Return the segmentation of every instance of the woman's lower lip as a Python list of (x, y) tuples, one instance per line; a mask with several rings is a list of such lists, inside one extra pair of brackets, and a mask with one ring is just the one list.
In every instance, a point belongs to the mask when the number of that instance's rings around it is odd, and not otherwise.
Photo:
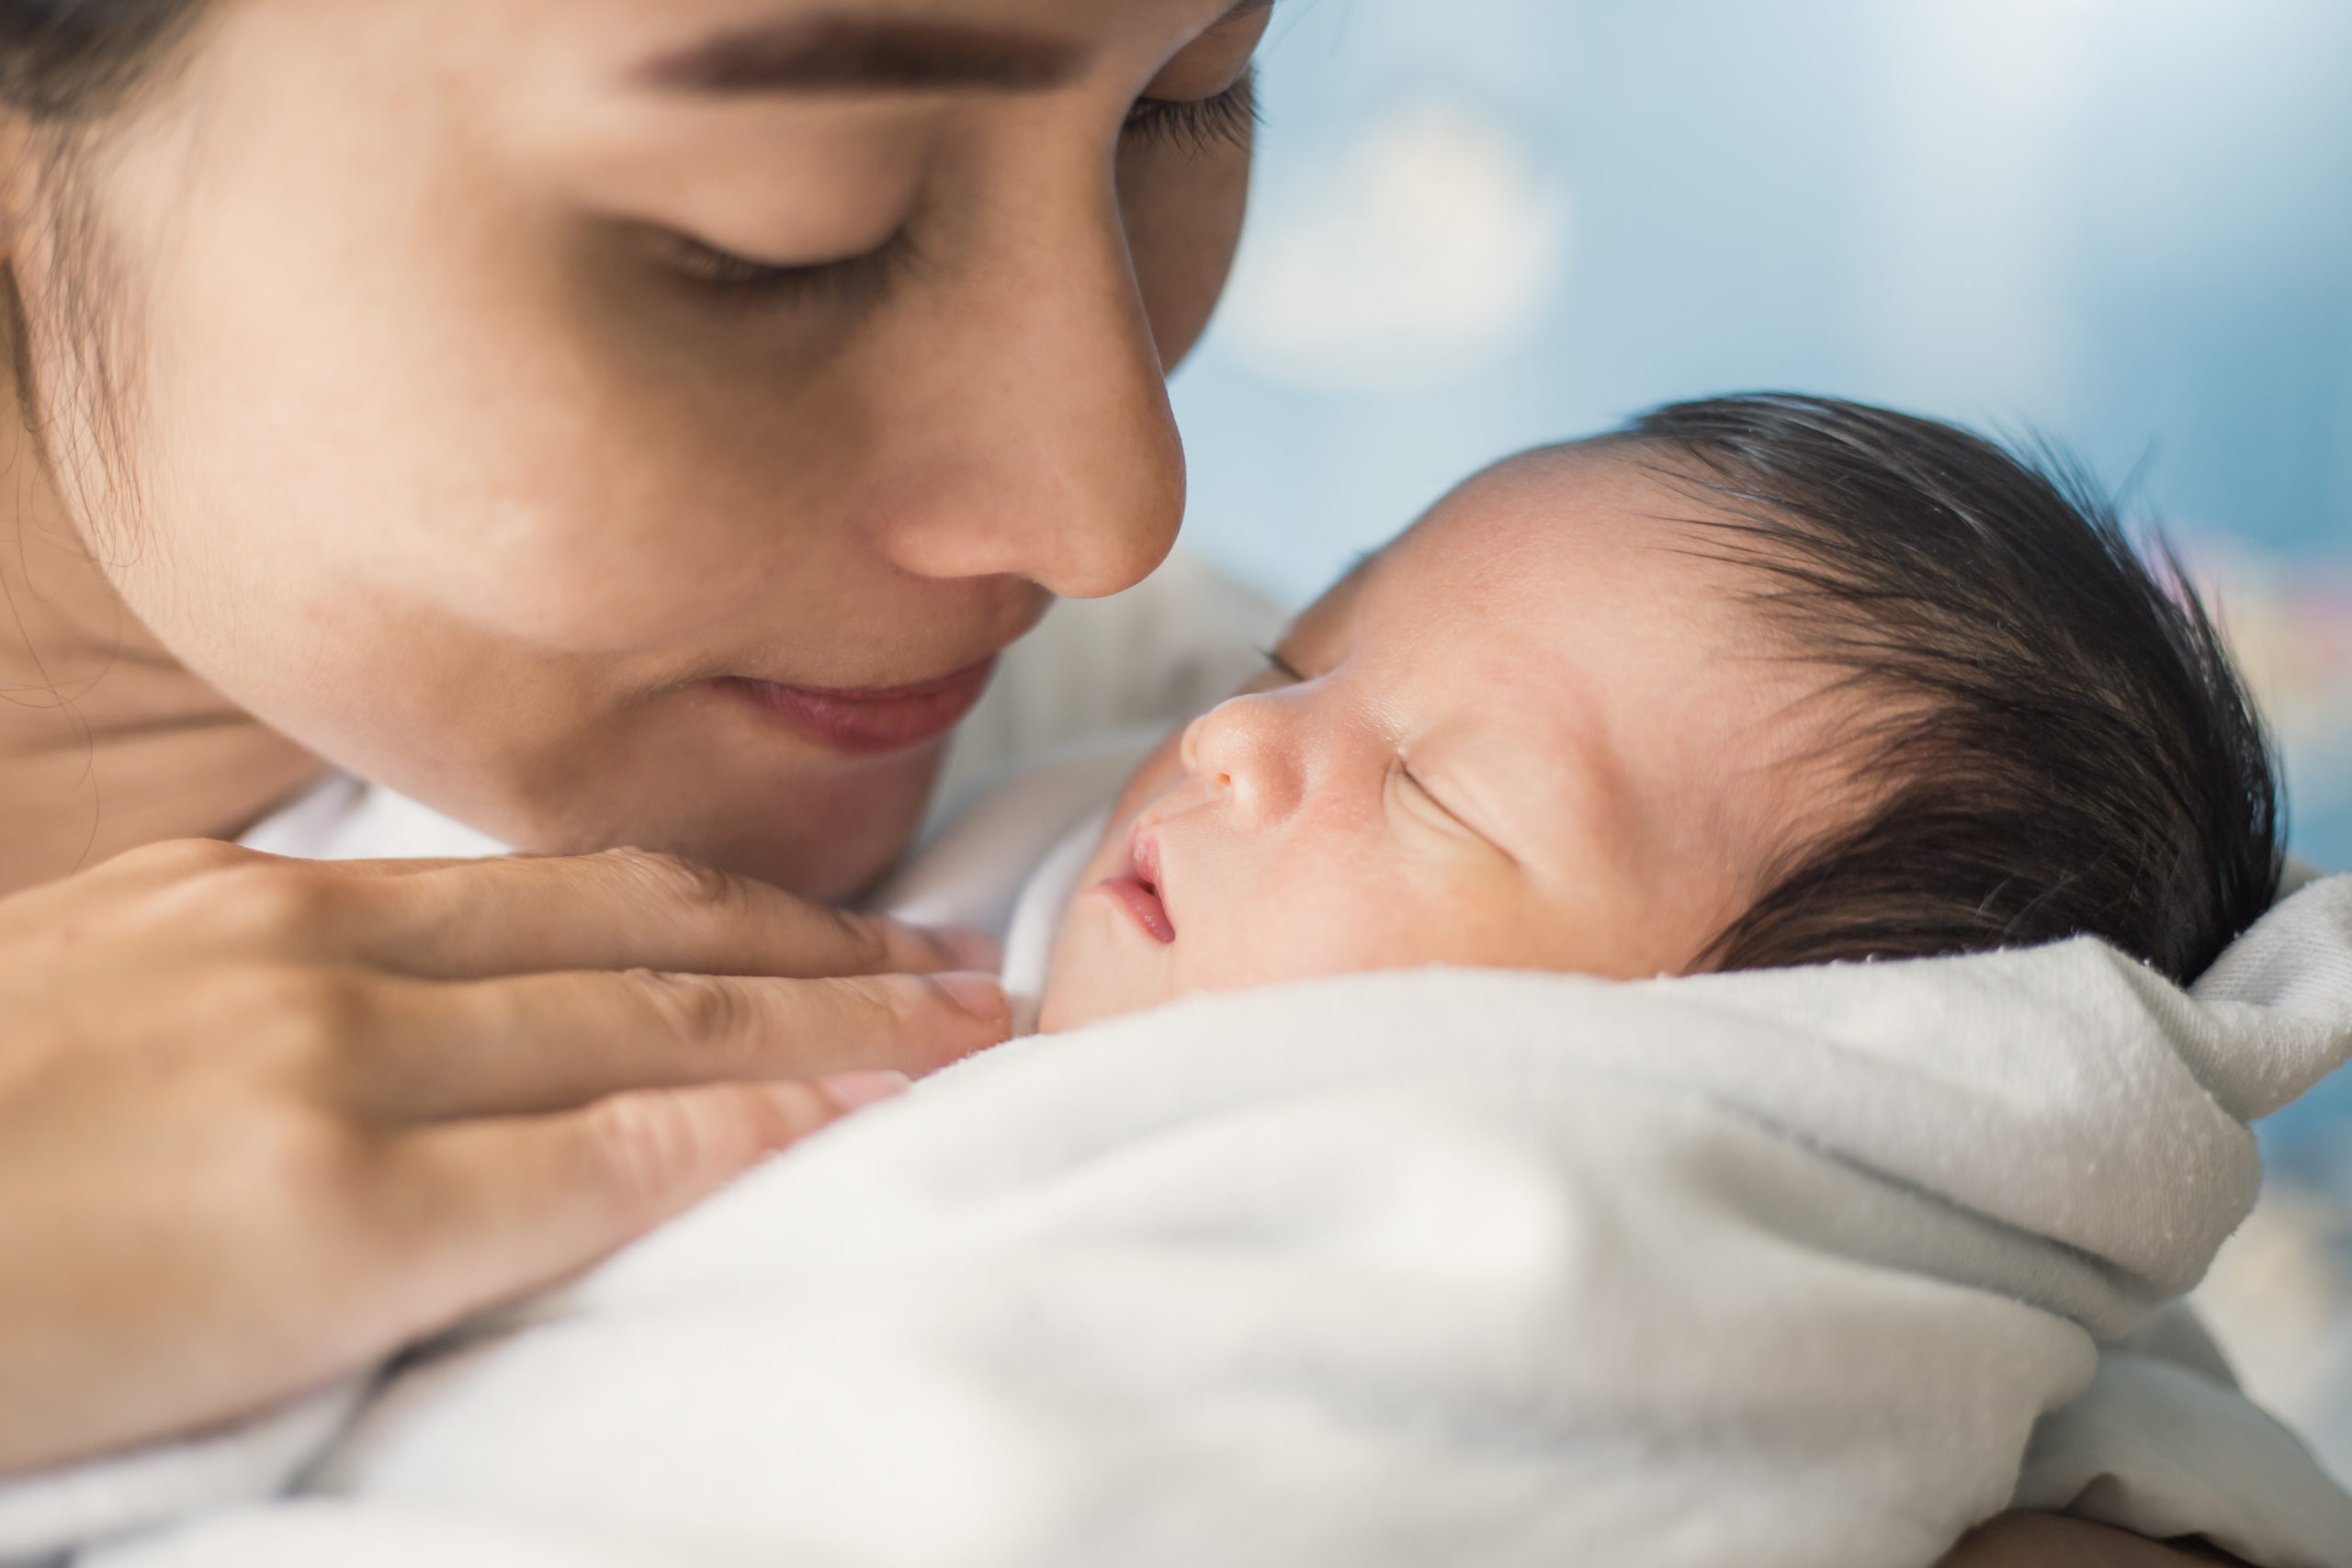
[(1164, 904), (1154, 888), (1131, 874), (1106, 879), (1099, 887), (1118, 903), (1156, 940), (1164, 944), (1172, 942), (1176, 933)]
[(969, 712), (983, 694), (997, 661), (993, 657), (933, 681), (890, 688), (844, 689), (791, 685), (741, 677), (724, 677), (714, 682), (800, 735), (839, 751), (865, 756), (912, 748), (944, 735)]

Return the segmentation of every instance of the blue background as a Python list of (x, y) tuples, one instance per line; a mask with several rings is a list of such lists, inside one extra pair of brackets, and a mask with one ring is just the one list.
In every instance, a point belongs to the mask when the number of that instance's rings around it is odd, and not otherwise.
[(1261, 63), (1265, 123), (1251, 224), (1232, 293), (1176, 389), (1194, 475), (1190, 539), (1284, 603), (1297, 604), (1469, 471), (1514, 448), (1601, 429), (1660, 400), (1773, 386), (1847, 395), (2067, 443), (2186, 542), (2241, 642), (2287, 748), (2297, 848), (2325, 863), (2352, 868), (2352, 4), (2322, 0), (1283, 0)]

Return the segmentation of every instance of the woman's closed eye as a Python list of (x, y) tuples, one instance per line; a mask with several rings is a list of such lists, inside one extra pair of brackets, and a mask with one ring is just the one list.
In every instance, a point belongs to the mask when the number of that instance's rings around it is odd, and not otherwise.
[(906, 258), (909, 246), (903, 228), (881, 244), (857, 254), (813, 263), (772, 262), (741, 254), (684, 232), (660, 231), (656, 237), (657, 262), (670, 274), (718, 302), (746, 305), (776, 302), (841, 302), (847, 297), (871, 292), (886, 284)]
[(1124, 133), (1130, 141), (1168, 147), (1196, 156), (1221, 149), (1247, 149), (1260, 120), (1253, 70), (1248, 70), (1225, 91), (1199, 99), (1139, 98), (1128, 114)]

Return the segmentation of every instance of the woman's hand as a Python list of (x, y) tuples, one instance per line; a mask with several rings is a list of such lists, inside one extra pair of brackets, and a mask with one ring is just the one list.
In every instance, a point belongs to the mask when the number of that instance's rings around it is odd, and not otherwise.
[(2018, 1511), (2000, 1516), (1969, 1532), (1939, 1564), (1939, 1568), (2211, 1568), (2215, 1565), (2246, 1566), (2237, 1559), (2200, 1542), (2156, 1541), (2113, 1528), (2052, 1514)]
[(476, 1309), (570, 1274), (892, 1083), (874, 1071), (926, 1072), (1005, 1037), (1009, 1013), (993, 981), (965, 975), (981, 944), (820, 908), (768, 887), (640, 851), (568, 859), (327, 864), (279, 859), (214, 842), (175, 842), (0, 901), (0, 1470), (41, 1466), (202, 1425), (303, 1392)]

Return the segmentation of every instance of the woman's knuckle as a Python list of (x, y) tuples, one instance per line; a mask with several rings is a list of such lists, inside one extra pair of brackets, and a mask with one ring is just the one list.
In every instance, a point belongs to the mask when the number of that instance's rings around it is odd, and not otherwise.
[(602, 1101), (588, 1112), (589, 1140), (610, 1196), (624, 1213), (635, 1218), (662, 1212), (673, 1205), (673, 1195), (708, 1163), (711, 1141), (705, 1119), (693, 1114), (689, 1101), (675, 1094), (653, 1092), (616, 1096)]
[(753, 1010), (742, 986), (728, 977), (639, 970), (631, 975), (666, 1028), (677, 1035), (695, 1040), (723, 1040), (740, 1038), (750, 1032)]
[(328, 970), (288, 964), (250, 964), (218, 967), (198, 981), (205, 994), (203, 1009), (253, 1046), (266, 1048), (287, 1056), (314, 1058), (332, 1054), (360, 1032), (371, 1003), (365, 986), (355, 976)]
[(885, 922), (831, 906), (819, 906), (826, 914), (849, 964), (862, 969), (879, 970), (889, 966), (892, 956), (891, 929)]
[(332, 874), (307, 863), (263, 858), (228, 864), (204, 880), (202, 897), (209, 919), (229, 932), (266, 946), (290, 945), (312, 937), (331, 923), (343, 900), (343, 889)]
[(838, 982), (853, 1019), (884, 1034), (896, 1034), (929, 1017), (935, 1003), (933, 991), (925, 980), (889, 974), (848, 977)]
[(221, 872), (263, 860), (258, 853), (225, 840), (206, 839), (179, 839), (141, 845), (115, 858), (114, 867), (135, 876), (164, 882), (177, 882)]
[(662, 901), (691, 909), (729, 910), (740, 901), (740, 885), (732, 875), (707, 863), (680, 855), (632, 847), (624, 847), (605, 852), (598, 858), (620, 869), (626, 877), (648, 889)]
[(298, 1211), (323, 1220), (353, 1212), (366, 1188), (368, 1165), (358, 1134), (347, 1124), (318, 1110), (290, 1101), (251, 1110), (243, 1118), (232, 1147), (221, 1156), (217, 1168), (233, 1193), (243, 1193), (247, 1205)]

